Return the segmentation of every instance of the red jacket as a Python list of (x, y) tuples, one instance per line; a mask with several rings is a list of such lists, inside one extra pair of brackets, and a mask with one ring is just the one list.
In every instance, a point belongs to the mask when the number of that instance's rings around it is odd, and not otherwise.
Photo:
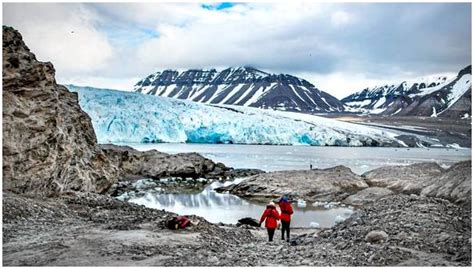
[(264, 220), (265, 222), (265, 227), (269, 229), (276, 229), (277, 227), (278, 221), (280, 218), (280, 216), (278, 212), (274, 206), (267, 206), (267, 207), (262, 216), (260, 220), (260, 222), (261, 224)]
[(279, 205), (281, 212), (281, 220), (286, 222), (290, 222), (291, 220), (291, 216), (293, 213), (293, 209), (290, 203), (288, 202), (281, 201), (280, 203), (279, 201)]
[(185, 228), (189, 225), (190, 221), (187, 217), (183, 216), (177, 216), (176, 219), (177, 223), (179, 226), (179, 228), (183, 229)]

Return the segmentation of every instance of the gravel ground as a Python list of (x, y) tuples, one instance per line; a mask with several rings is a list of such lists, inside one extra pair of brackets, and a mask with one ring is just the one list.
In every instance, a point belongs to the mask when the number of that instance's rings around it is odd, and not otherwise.
[[(212, 224), (199, 217), (191, 218), (197, 224), (186, 230), (172, 231), (164, 228), (163, 221), (174, 214), (119, 201), (104, 195), (73, 193), (46, 199), (30, 198), (4, 192), (3, 203), (3, 266), (32, 266), (81, 266), (116, 265), (155, 266), (316, 266), (336, 265), (340, 266), (359, 265), (437, 265), (466, 266), (471, 265), (471, 209), (458, 206), (444, 200), (413, 195), (397, 195), (388, 197), (363, 207), (350, 218), (330, 229), (293, 229), (290, 243), (280, 240), (280, 231), (276, 231), (275, 242), (267, 242), (265, 229)], [(366, 236), (370, 231), (385, 231), (386, 237), (382, 242), (366, 242)]]

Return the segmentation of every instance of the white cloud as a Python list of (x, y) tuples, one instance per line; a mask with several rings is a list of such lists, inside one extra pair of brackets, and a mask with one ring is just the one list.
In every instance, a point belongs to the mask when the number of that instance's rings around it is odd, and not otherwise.
[(332, 13), (331, 18), (331, 23), (336, 26), (339, 26), (347, 24), (352, 20), (352, 16), (348, 13), (344, 11), (340, 10), (339, 10)]
[(99, 88), (114, 89), (124, 91), (133, 91), (133, 85), (137, 82), (143, 78), (141, 77), (115, 78), (110, 78), (94, 76), (85, 76), (73, 77), (75, 76), (64, 79), (60, 78), (56, 80), (60, 84), (72, 84), (78, 86), (91, 86)]
[(51, 61), (56, 66), (58, 80), (64, 83), (93, 83), (97, 86), (126, 89), (126, 82), (130, 87), (140, 78), (160, 69), (219, 68), (238, 65), (251, 65), (266, 71), (299, 75), (315, 84), (319, 88), (339, 97), (343, 97), (354, 91), (389, 80), (402, 80), (411, 77), (443, 72), (454, 72), (470, 63), (471, 32), (470, 23), (470, 4), (414, 4), (312, 3), (308, 1), (290, 1), (278, 3), (248, 3), (236, 5), (223, 11), (203, 9), (199, 3), (106, 3), (60, 4), (3, 3), (4, 24), (9, 24), (20, 30), (27, 44), (40, 60)]
[(333, 57), (342, 51), (335, 44), (323, 42), (313, 34), (313, 25), (308, 25), (305, 20), (321, 18), (325, 17), (324, 9), (328, 6), (313, 5), (306, 2), (296, 3), (294, 4), (287, 3), (270, 5), (255, 4), (244, 6), (237, 6), (224, 12), (211, 11), (202, 9), (203, 15), (194, 19), (191, 24), (177, 25), (172, 23), (160, 24), (156, 28), (161, 35), (143, 44), (137, 48), (137, 58), (147, 66), (152, 66), (156, 69), (169, 68), (192, 68), (239, 65), (253, 65), (257, 67), (270, 69), (303, 68), (313, 61), (310, 56), (321, 59)]
[(36, 54), (38, 59), (44, 61), (52, 61), (59, 75), (65, 75), (81, 73), (88, 73), (101, 70), (106, 67), (108, 62), (114, 55), (114, 49), (108, 41), (105, 34), (97, 30), (94, 26), (95, 14), (89, 9), (83, 5), (69, 4), (8, 4), (4, 11), (4, 24), (12, 25), (20, 31), (25, 41), (32, 51)]
[(305, 78), (312, 83), (319, 89), (330, 93), (337, 98), (341, 99), (345, 97), (354, 92), (359, 91), (368, 87), (385, 84), (388, 80), (386, 78), (382, 79), (378, 79), (368, 78), (363, 74), (359, 74), (340, 72), (333, 72), (333, 73), (324, 75), (307, 73), (302, 73), (301, 76)]

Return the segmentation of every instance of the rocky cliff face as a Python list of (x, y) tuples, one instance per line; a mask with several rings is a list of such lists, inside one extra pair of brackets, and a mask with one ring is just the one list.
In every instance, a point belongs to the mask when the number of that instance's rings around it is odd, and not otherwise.
[(337, 99), (329, 94), (318, 89), (306, 80), (287, 74), (271, 74), (249, 67), (237, 67), (225, 69), (219, 72), (214, 69), (208, 70), (189, 70), (182, 72), (171, 70), (153, 73), (136, 84), (134, 90), (138, 92), (153, 95), (183, 99), (204, 103), (246, 106), (303, 112), (341, 112), (344, 108), (343, 104)]
[(108, 159), (97, 145), (96, 138), (89, 116), (81, 110), (76, 93), (71, 93), (63, 86), (57, 84), (55, 80), (55, 71), (52, 64), (39, 62), (23, 41), (20, 33), (10, 27), (3, 26), (3, 190), (9, 190), (20, 193), (28, 193), (45, 195), (60, 191), (73, 190), (103, 193), (116, 181), (117, 169), (113, 167)]

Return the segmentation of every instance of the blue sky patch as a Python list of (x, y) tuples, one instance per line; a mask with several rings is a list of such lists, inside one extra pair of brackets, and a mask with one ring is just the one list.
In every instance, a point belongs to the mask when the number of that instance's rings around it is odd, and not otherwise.
[(154, 29), (150, 28), (142, 28), (135, 25), (128, 27), (122, 25), (118, 26), (107, 25), (99, 28), (104, 32), (112, 43), (118, 45), (118, 44), (135, 47), (138, 46), (144, 42), (160, 36), (159, 32)]
[(226, 2), (220, 2), (222, 3), (209, 4), (205, 4), (201, 5), (202, 8), (210, 10), (222, 10), (230, 8), (236, 5), (234, 4), (236, 3)]

